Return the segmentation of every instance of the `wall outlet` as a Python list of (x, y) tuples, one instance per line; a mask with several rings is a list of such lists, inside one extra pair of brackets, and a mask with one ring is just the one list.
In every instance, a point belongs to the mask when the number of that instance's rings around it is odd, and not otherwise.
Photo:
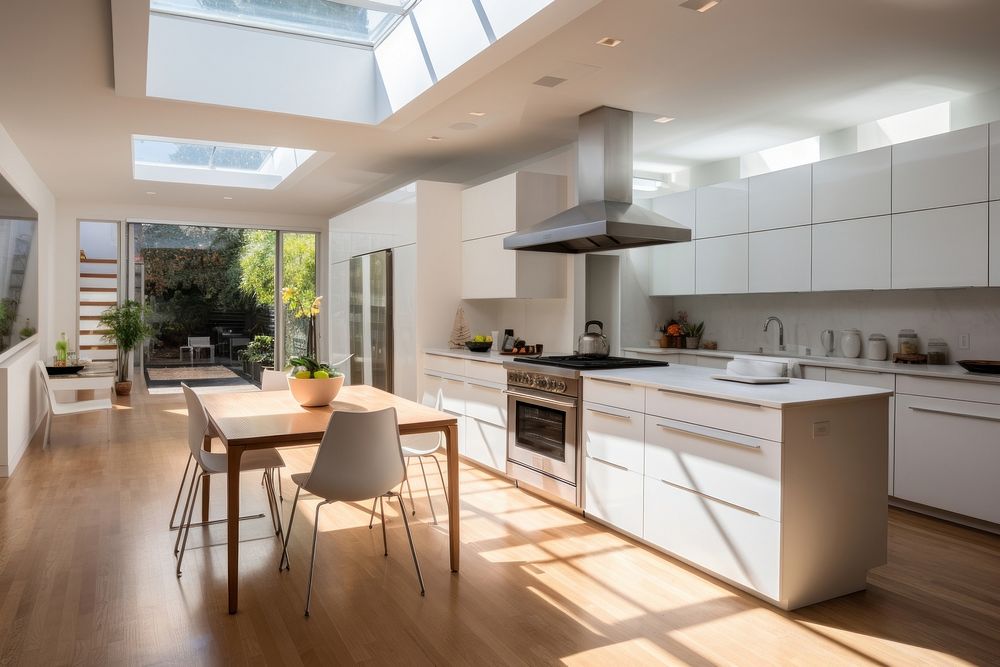
[(958, 349), (963, 350), (969, 350), (971, 342), (971, 337), (969, 333), (964, 333), (959, 335)]
[(815, 438), (828, 436), (830, 433), (830, 422), (828, 421), (813, 422), (813, 437)]

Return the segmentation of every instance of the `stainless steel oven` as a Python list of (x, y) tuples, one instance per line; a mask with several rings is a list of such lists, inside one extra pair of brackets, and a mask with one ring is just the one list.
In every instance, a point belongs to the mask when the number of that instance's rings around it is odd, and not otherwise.
[(542, 373), (510, 371), (508, 375), (508, 422), (507, 473), (516, 479), (543, 491), (553, 494), (574, 505), (578, 505), (578, 379), (561, 378)]

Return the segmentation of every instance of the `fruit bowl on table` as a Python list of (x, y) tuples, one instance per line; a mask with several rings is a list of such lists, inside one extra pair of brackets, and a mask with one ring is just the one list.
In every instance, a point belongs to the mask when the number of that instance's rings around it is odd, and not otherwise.
[(343, 385), (345, 377), (342, 373), (335, 376), (324, 378), (302, 378), (289, 375), (288, 380), (289, 390), (297, 402), (304, 407), (318, 407), (327, 405), (337, 396)]
[(493, 342), (484, 342), (468, 341), (464, 344), (470, 351), (475, 352), (486, 352), (492, 348)]

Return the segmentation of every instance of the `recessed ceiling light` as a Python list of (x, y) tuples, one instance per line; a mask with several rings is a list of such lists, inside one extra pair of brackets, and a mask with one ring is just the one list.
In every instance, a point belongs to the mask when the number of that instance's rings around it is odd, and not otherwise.
[(146, 191), (146, 194), (151, 196), (155, 196), (157, 193), (153, 191)]
[(666, 124), (676, 119), (675, 118), (664, 116), (663, 116), (656, 118), (653, 122), (662, 124)]
[(719, 4), (720, 0), (687, 0), (679, 4), (680, 7), (691, 9), (702, 13), (706, 12), (715, 7)]
[(597, 44), (612, 48), (616, 47), (622, 43), (622, 40), (620, 39), (609, 37), (604, 37), (596, 42)]
[(428, 136), (427, 139), (429, 141), (441, 141), (442, 137), (434, 135), (430, 136)]
[(483, 117), (487, 115), (486, 112), (479, 112), (475, 111), (473, 112), (469, 112), (469, 114), (468, 115), (476, 117)]
[(223, 196), (223, 199), (226, 200), (231, 200), (234, 198), (231, 196)]

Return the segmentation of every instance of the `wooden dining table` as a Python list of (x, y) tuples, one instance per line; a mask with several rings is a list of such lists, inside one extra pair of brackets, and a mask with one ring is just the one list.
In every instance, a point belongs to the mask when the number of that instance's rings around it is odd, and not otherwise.
[[(333, 403), (327, 406), (307, 408), (299, 405), (288, 391), (247, 392), (207, 394), (200, 397), (208, 416), (212, 433), (226, 448), (228, 468), (227, 473), (228, 605), (230, 614), (237, 613), (239, 587), (240, 463), (243, 453), (249, 450), (320, 443), (334, 411), (366, 412), (392, 407), (396, 409), (400, 435), (406, 435), (439, 432), (444, 434), (447, 459), (448, 497), (448, 524), (451, 572), (459, 570), (459, 546), (458, 433), (457, 420), (454, 416), (366, 385), (343, 386)], [(203, 486), (203, 515), (207, 514), (208, 486)], [(205, 447), (211, 449), (211, 438), (206, 437)]]

